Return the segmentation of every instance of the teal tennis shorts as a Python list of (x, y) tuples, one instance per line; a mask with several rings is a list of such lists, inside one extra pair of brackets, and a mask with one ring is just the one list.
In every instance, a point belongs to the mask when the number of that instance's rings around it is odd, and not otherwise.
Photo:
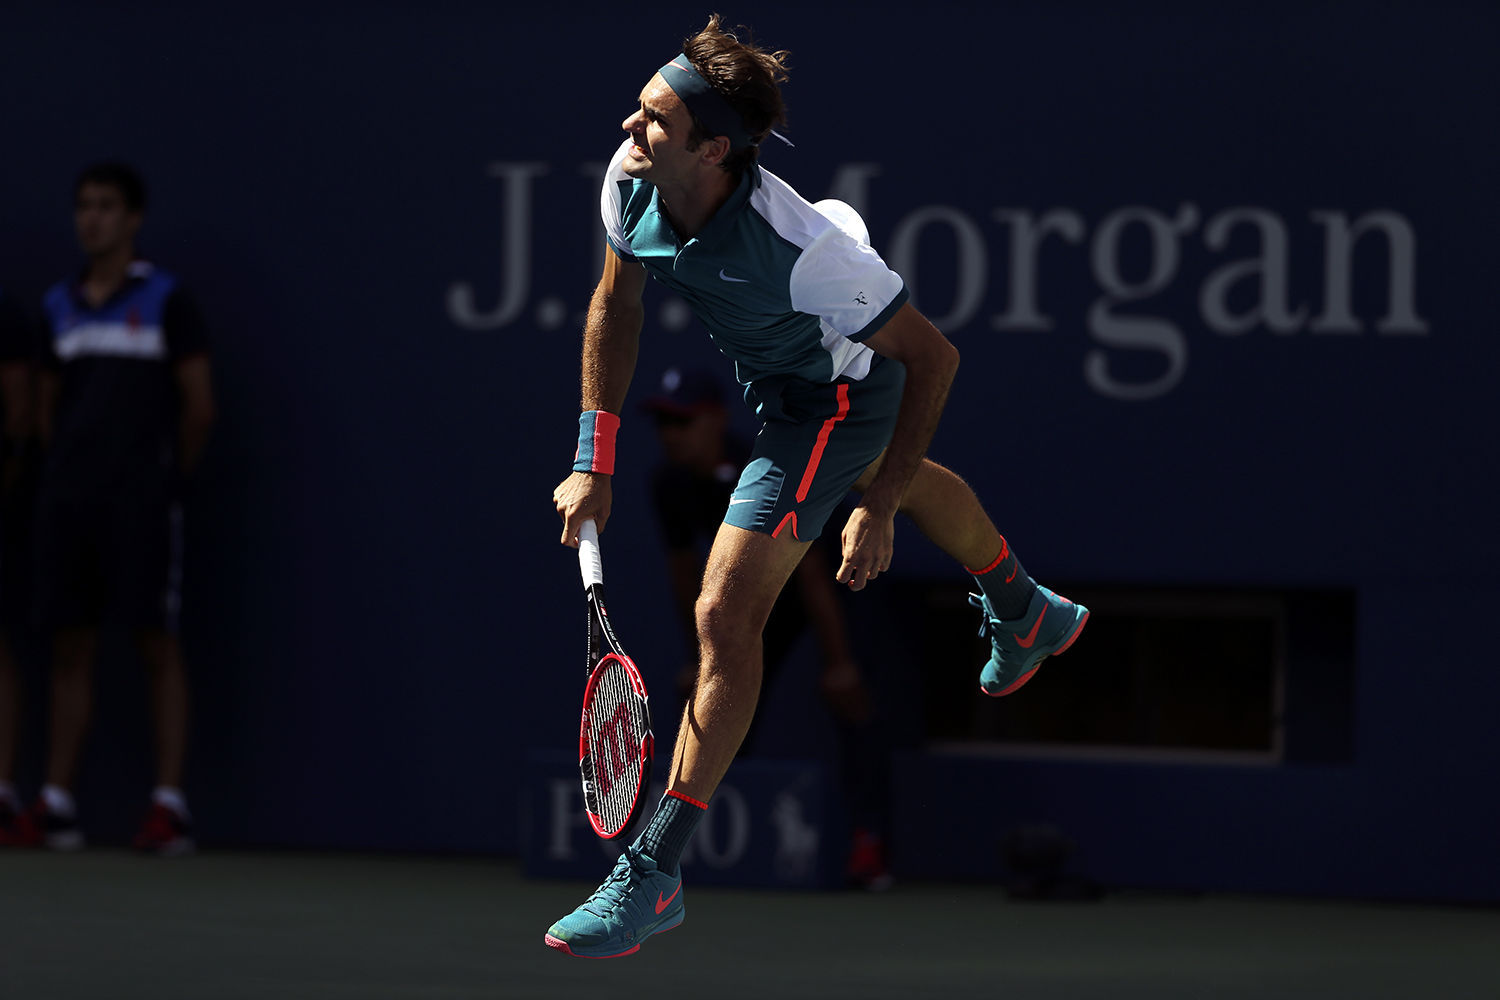
[(746, 397), (765, 420), (749, 460), (729, 500), (724, 523), (778, 537), (787, 531), (798, 541), (810, 541), (818, 537), (836, 506), (845, 498), (855, 481), (886, 447), (894, 429), (905, 378), (904, 366), (890, 358), (878, 358), (866, 379), (818, 384), (798, 379), (770, 386), (758, 383), (747, 390)]

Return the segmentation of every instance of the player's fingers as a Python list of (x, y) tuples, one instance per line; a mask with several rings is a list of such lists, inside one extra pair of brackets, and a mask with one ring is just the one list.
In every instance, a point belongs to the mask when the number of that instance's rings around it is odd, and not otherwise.
[(585, 518), (577, 507), (569, 505), (565, 505), (562, 511), (564, 522), (561, 541), (563, 545), (574, 548), (578, 548), (581, 526)]
[(854, 568), (847, 555), (842, 560), (835, 576), (836, 582), (841, 583), (848, 583), (852, 577)]

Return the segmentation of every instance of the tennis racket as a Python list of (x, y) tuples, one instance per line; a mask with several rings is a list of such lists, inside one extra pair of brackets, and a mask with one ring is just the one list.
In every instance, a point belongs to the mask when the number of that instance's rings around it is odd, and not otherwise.
[(598, 532), (594, 520), (586, 520), (580, 530), (579, 559), (588, 605), (588, 671), (579, 736), (579, 763), (585, 805), (589, 820), (597, 835), (610, 841), (624, 835), (638, 816), (649, 781), (654, 748), (646, 687), (636, 666), (620, 646), (606, 612)]

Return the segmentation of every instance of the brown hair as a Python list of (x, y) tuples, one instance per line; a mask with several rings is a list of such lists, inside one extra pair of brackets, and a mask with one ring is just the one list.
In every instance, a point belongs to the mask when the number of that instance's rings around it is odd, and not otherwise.
[[(715, 12), (702, 30), (684, 40), (683, 51), (698, 72), (738, 113), (756, 145), (731, 152), (721, 165), (737, 177), (758, 158), (760, 143), (768, 137), (772, 129), (786, 121), (786, 111), (779, 84), (788, 78), (786, 61), (790, 53), (784, 50), (772, 52), (742, 41), (733, 33), (722, 29), (719, 15)], [(694, 115), (690, 140), (694, 145), (714, 138)]]
[(147, 201), (146, 185), (140, 173), (133, 167), (122, 162), (108, 161), (91, 164), (83, 169), (74, 181), (73, 194), (75, 203), (80, 190), (86, 185), (113, 186), (121, 197), (128, 211), (134, 213), (144, 213)]

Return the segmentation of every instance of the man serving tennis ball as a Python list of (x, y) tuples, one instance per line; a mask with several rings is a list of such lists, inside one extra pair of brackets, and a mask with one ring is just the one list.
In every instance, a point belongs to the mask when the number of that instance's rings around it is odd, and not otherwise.
[(642, 294), (648, 273), (684, 298), (734, 365), (746, 397), (764, 423), (711, 548), (696, 609), (701, 656), (696, 690), (684, 713), (664, 797), (654, 817), (599, 889), (546, 934), (547, 945), (573, 955), (600, 958), (633, 953), (648, 936), (678, 926), (685, 915), (679, 859), (751, 723), (760, 689), (763, 627), (778, 594), (841, 498), (853, 488), (862, 498), (842, 530), (838, 581), (858, 591), (892, 564), (895, 513), (900, 512), (974, 576), (992, 655), (979, 674), (984, 693), (1000, 697), (1022, 686), (1047, 656), (1066, 650), (1083, 628), (1089, 611), (1039, 586), (1025, 572), (972, 491), (957, 475), (925, 458), (958, 364), (957, 350), (909, 302), (905, 284), (871, 248), (862, 222), (846, 204), (809, 202), (756, 162), (760, 144), (784, 118), (785, 52), (769, 52), (724, 31), (716, 14), (644, 87), (604, 178), (601, 207), (609, 250), (583, 332), (581, 436), (572, 474), (553, 492), (564, 544), (576, 546), (581, 523), (592, 518), (603, 531), (611, 512), (614, 439), (634, 368), (643, 317)]

